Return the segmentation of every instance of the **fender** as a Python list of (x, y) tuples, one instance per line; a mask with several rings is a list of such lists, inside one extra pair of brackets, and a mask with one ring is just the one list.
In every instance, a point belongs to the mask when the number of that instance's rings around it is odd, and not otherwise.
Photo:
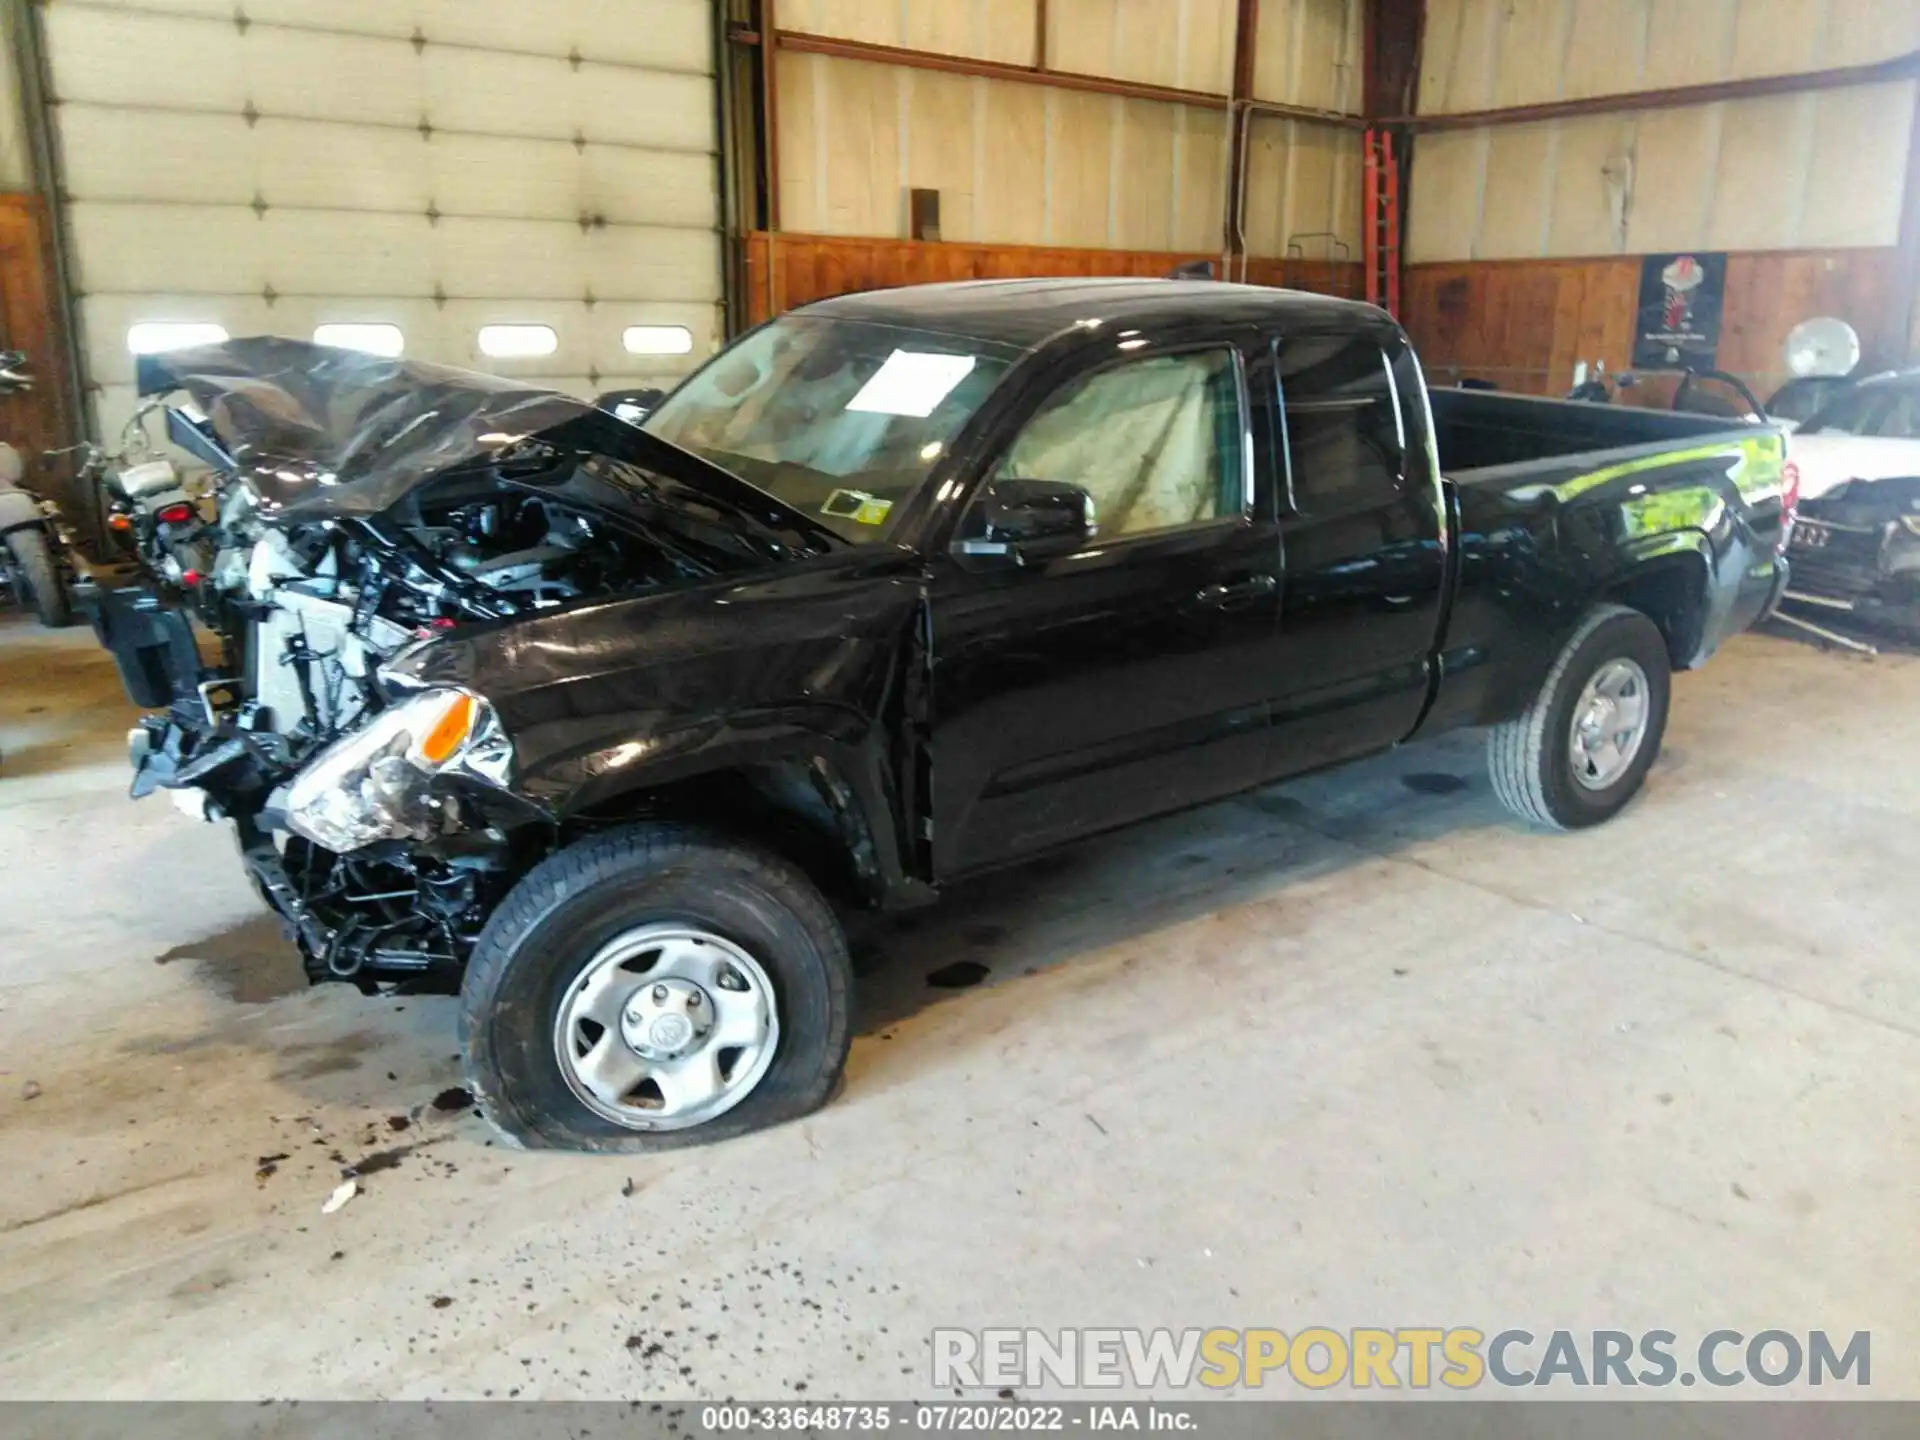
[(911, 733), (906, 721), (906, 671), (916, 653), (912, 638), (923, 590), (910, 556), (843, 554), (762, 575), (559, 610), (449, 636), (394, 660), (384, 673), (409, 685), (458, 684), (491, 701), (516, 749), (512, 792), (555, 825), (619, 812), (627, 799), (675, 789), (682, 800), (707, 778), (802, 774), (841, 830), (859, 886), (877, 903), (914, 903), (923, 887), (913, 856)]
[(1674, 669), (1694, 668), (1712, 652), (1705, 644), (1715, 589), (1738, 586), (1738, 571), (1717, 588), (1713, 577), (1732, 567), (1721, 567), (1710, 538), (1700, 530), (1683, 530), (1633, 541), (1623, 551), (1620, 565), (1605, 593), (1632, 604), (1654, 619), (1668, 639)]
[(12, 487), (0, 486), (0, 539), (17, 532), (34, 529), (51, 532), (49, 522), (37, 499), (29, 492)]

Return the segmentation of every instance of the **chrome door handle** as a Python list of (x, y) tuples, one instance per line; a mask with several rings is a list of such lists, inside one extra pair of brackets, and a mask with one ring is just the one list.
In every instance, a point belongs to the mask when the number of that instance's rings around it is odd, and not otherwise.
[(1279, 589), (1277, 576), (1262, 574), (1231, 583), (1218, 583), (1202, 587), (1193, 598), (1197, 604), (1214, 608), (1225, 608), (1246, 604), (1273, 595)]

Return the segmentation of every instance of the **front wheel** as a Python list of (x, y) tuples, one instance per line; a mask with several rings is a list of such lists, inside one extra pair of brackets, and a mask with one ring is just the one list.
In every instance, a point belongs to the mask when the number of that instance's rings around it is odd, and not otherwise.
[(47, 536), (42, 530), (27, 529), (6, 536), (6, 543), (11, 553), (11, 566), (18, 588), (35, 611), (42, 624), (49, 628), (63, 628), (72, 622), (71, 605)]
[(1664, 638), (1647, 616), (1623, 606), (1607, 605), (1593, 610), (1570, 637), (1532, 704), (1522, 715), (1495, 728), (1489, 738), (1489, 766), (1493, 787), (1505, 806), (1522, 818), (1547, 828), (1574, 829), (1606, 821), (1636, 795), (1658, 754), (1668, 714), (1671, 689), (1670, 661)]
[(564, 849), (531, 871), (504, 900), (480, 938), (462, 985), (461, 1024), (468, 1081), (487, 1117), (511, 1139), (531, 1147), (639, 1153), (724, 1138), (805, 1115), (827, 1100), (844, 1067), (850, 1037), (852, 977), (844, 936), (827, 902), (801, 872), (771, 854), (682, 827), (651, 823), (613, 832)]

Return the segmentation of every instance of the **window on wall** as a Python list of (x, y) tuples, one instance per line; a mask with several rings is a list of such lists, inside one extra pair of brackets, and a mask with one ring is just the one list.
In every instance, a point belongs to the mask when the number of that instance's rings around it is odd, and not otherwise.
[(636, 325), (627, 328), (623, 334), (623, 347), (629, 354), (669, 356), (690, 354), (693, 348), (693, 335), (688, 327), (675, 325)]
[(405, 344), (404, 334), (399, 326), (383, 323), (332, 323), (319, 325), (312, 336), (315, 344), (358, 351), (386, 358), (396, 358), (404, 354)]
[(1070, 383), (1048, 399), (1021, 431), (997, 469), (998, 477), (1058, 481), (1078, 485), (1093, 498), (1099, 537), (1106, 539), (1172, 529), (1241, 513), (1249, 502), (1238, 377), (1232, 351), (1216, 350), (1149, 358), (1111, 367)]
[(224, 326), (212, 322), (164, 321), (148, 321), (134, 324), (128, 331), (127, 340), (128, 350), (135, 355), (154, 354), (184, 348), (222, 343), (230, 338)]
[(550, 326), (537, 324), (495, 324), (482, 327), (478, 336), (479, 349), (484, 356), (497, 359), (537, 358), (554, 354), (558, 348), (557, 332)]
[(1406, 439), (1385, 355), (1372, 340), (1348, 336), (1299, 338), (1282, 343), (1277, 351), (1293, 506), (1305, 514), (1334, 513), (1384, 501), (1398, 492), (1404, 471)]

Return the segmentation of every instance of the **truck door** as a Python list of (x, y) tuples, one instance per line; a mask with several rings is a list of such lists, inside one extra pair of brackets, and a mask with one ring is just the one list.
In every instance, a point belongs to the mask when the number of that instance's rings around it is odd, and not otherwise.
[(1274, 342), (1276, 390), (1261, 392), (1260, 403), (1277, 405), (1276, 439), (1281, 485), (1284, 578), (1279, 621), (1283, 693), (1276, 696), (1267, 777), (1277, 779), (1395, 744), (1414, 730), (1428, 697), (1446, 570), (1446, 507), (1428, 438), (1423, 382), (1405, 337), (1384, 328), (1377, 331), (1290, 335)]
[[(1226, 343), (1158, 346), (1139, 348), (1061, 380), (1014, 423), (1013, 438), (988, 466), (950, 554), (936, 561), (931, 592), (933, 859), (940, 878), (1248, 787), (1260, 779), (1274, 674), (1280, 555), (1271, 475), (1255, 459), (1246, 352)], [(1091, 495), (1099, 531), (1070, 552), (1030, 558), (968, 553), (990, 484), (1008, 479), (1066, 482)]]

